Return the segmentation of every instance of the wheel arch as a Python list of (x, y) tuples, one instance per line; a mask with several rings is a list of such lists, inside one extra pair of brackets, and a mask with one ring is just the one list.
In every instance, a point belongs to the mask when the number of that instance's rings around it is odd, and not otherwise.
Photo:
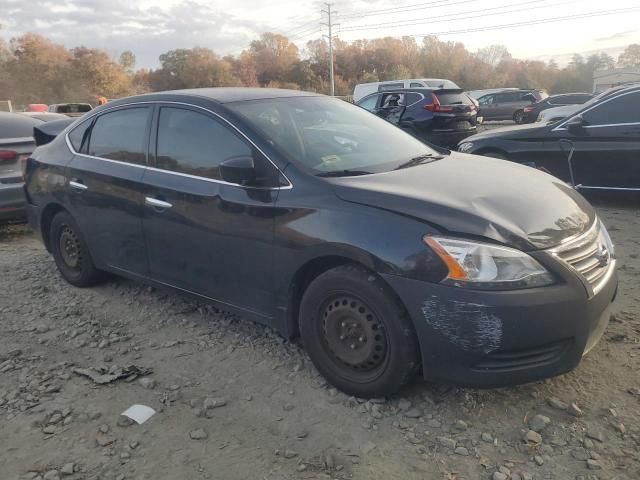
[(50, 235), (50, 231), (51, 223), (54, 217), (59, 213), (63, 211), (68, 212), (68, 210), (58, 203), (50, 203), (44, 208), (40, 217), (40, 229), (43, 242), (47, 251), (51, 253)]

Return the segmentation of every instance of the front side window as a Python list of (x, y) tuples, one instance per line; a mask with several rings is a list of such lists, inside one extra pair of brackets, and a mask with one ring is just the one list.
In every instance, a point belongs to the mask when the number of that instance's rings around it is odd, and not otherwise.
[(377, 101), (379, 97), (378, 95), (373, 95), (364, 99), (357, 105), (363, 108), (368, 111), (373, 111), (377, 105)]
[(109, 112), (99, 116), (92, 127), (89, 140), (88, 151), (89, 155), (141, 165), (146, 164), (146, 150), (145, 146), (146, 132), (151, 110), (149, 107), (133, 107)]
[(156, 167), (163, 169), (216, 180), (221, 180), (219, 167), (222, 162), (230, 158), (253, 155), (252, 147), (242, 139), (227, 126), (205, 114), (183, 108), (161, 107), (158, 126)]
[(635, 92), (620, 96), (604, 102), (581, 115), (588, 125), (609, 125), (633, 123), (640, 123), (640, 92)]
[(437, 153), (426, 145), (400, 129), (377, 116), (339, 99), (320, 97), (294, 97), (226, 103), (226, 107), (242, 117), (268, 142), (286, 158), (314, 175), (345, 174), (356, 171), (357, 176), (391, 170), (417, 157), (438, 157)]

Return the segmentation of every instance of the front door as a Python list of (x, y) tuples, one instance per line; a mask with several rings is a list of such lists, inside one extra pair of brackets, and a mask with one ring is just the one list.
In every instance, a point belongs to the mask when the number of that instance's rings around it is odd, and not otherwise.
[(242, 156), (254, 156), (257, 169), (261, 168), (260, 159), (248, 141), (222, 120), (209, 112), (193, 107), (160, 106), (153, 127), (152, 148), (155, 165), (147, 170), (143, 178), (146, 188), (143, 226), (148, 249), (151, 279), (266, 316), (272, 312), (273, 303), (272, 282), (273, 258), (272, 248), (275, 204), (278, 189), (246, 187), (221, 181), (219, 166), (226, 159)]
[(567, 133), (573, 147), (571, 162), (575, 184), (581, 188), (607, 188), (640, 189), (640, 91), (635, 91), (612, 98), (581, 114), (584, 121), (583, 127)]
[(109, 267), (139, 275), (146, 276), (148, 268), (146, 251), (142, 228), (142, 209), (143, 201), (141, 180), (146, 167), (148, 138), (152, 106), (133, 106), (112, 110), (84, 122), (70, 132), (69, 139), (76, 153), (66, 170), (71, 212), (82, 226), (93, 257), (99, 267)]

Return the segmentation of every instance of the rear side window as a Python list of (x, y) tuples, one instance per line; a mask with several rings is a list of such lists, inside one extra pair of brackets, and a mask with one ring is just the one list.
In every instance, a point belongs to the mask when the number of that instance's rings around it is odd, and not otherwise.
[(98, 117), (91, 131), (88, 150), (89, 155), (141, 165), (146, 164), (146, 151), (145, 144), (146, 132), (150, 111), (150, 107), (135, 107), (106, 113)]
[(590, 125), (610, 125), (630, 123), (640, 123), (640, 92), (634, 92), (629, 94), (623, 95), (605, 102), (582, 115), (584, 119)]
[(69, 134), (69, 139), (72, 145), (75, 152), (80, 153), (87, 154), (88, 136), (90, 128), (92, 121), (90, 120), (84, 122), (78, 126), (73, 129)]
[(425, 86), (421, 83), (417, 82), (411, 82), (410, 84), (410, 88), (418, 88), (423, 87)]
[(170, 107), (163, 107), (160, 111), (157, 144), (157, 168), (217, 180), (221, 179), (219, 166), (223, 161), (234, 157), (247, 156), (252, 156), (253, 152), (252, 147), (225, 125), (209, 116), (192, 110)]
[(382, 84), (378, 86), (378, 91), (386, 91), (391, 90), (404, 88), (404, 84), (405, 83), (402, 82), (398, 83)]

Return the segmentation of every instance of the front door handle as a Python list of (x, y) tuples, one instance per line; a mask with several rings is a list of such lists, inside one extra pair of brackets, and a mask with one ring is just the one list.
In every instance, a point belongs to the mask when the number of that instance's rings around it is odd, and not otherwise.
[(168, 209), (174, 206), (170, 203), (151, 197), (145, 197), (145, 204), (152, 207), (159, 209)]
[(77, 191), (83, 191), (88, 189), (88, 186), (80, 182), (75, 180), (71, 180), (70, 182), (69, 180), (69, 186), (73, 189)]

